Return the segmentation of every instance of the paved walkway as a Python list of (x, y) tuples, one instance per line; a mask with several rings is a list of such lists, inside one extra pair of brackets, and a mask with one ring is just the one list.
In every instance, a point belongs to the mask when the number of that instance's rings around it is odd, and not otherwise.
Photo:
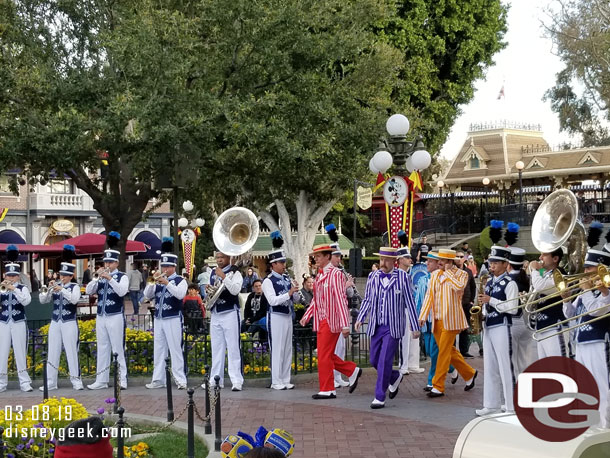
[[(467, 360), (480, 372), (475, 389), (468, 393), (463, 390), (464, 382), (460, 379), (456, 385), (447, 384), (446, 397), (428, 400), (422, 389), (426, 381), (425, 373), (408, 375), (403, 379), (398, 396), (393, 400), (387, 400), (385, 409), (374, 411), (370, 409), (376, 375), (374, 369), (366, 369), (356, 391), (350, 395), (346, 389), (339, 390), (337, 399), (325, 401), (313, 401), (310, 396), (317, 391), (317, 377), (307, 374), (295, 377), (296, 389), (291, 391), (273, 391), (262, 387), (263, 381), (253, 382), (246, 380), (244, 391), (235, 393), (225, 389), (222, 393), (222, 430), (225, 435), (241, 430), (253, 434), (260, 425), (270, 428), (281, 427), (293, 433), (296, 443), (294, 458), (392, 457), (412, 457), (416, 458), (439, 457), (451, 457), (455, 442), (463, 426), (474, 418), (474, 409), (482, 405), (482, 358)], [(128, 390), (122, 392), (122, 404), (128, 416), (133, 413), (166, 419), (165, 390), (147, 390), (142, 385), (149, 380), (132, 380)], [(75, 398), (92, 411), (105, 406), (104, 399), (112, 396), (113, 389), (76, 392), (69, 388), (61, 388), (50, 395)], [(8, 391), (0, 394), (0, 409), (7, 405), (21, 405), (26, 409), (43, 398), (40, 392), (24, 393), (16, 390), (16, 382), (10, 382)], [(174, 390), (174, 410), (177, 416), (184, 409), (187, 397), (185, 392)], [(199, 411), (204, 412), (204, 392), (199, 388), (194, 395)], [(40, 379), (33, 385), (40, 386)], [(186, 414), (180, 420), (186, 421)]]

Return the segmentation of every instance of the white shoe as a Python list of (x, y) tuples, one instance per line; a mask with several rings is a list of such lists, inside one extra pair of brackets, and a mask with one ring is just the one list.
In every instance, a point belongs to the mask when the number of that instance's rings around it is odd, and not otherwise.
[(385, 406), (385, 402), (384, 401), (380, 401), (375, 398), (370, 405), (371, 409), (380, 409), (384, 407)]
[(0, 388), (0, 392), (5, 392), (7, 389), (7, 387), (5, 386), (1, 387)]
[[(58, 387), (56, 386), (54, 387), (47, 387), (48, 391), (51, 391), (58, 390)], [(39, 391), (43, 392), (44, 390), (44, 386), (40, 386), (42, 387), (39, 387)]]
[(291, 390), (295, 388), (295, 385), (291, 383), (287, 383), (285, 386), (287, 390)]
[(410, 368), (412, 367), (408, 368), (408, 372), (411, 373), (417, 374), (419, 373), (423, 373), (425, 369), (417, 367)]
[(81, 381), (77, 381), (79, 382), (74, 382), (72, 385), (74, 390), (84, 390), (84, 387)]
[(409, 370), (405, 368), (400, 368), (399, 371), (402, 375), (407, 375), (409, 374)]
[(349, 386), (349, 382), (345, 381), (342, 379), (338, 380), (335, 380), (334, 384), (335, 388), (338, 388), (345, 387)]
[(122, 390), (126, 390), (127, 388), (127, 384), (125, 381), (124, 383), (120, 383), (120, 389)]
[(26, 392), (32, 392), (33, 390), (30, 384), (26, 384), (21, 387), (21, 391)]
[(484, 416), (493, 414), (498, 412), (499, 410), (500, 409), (485, 408), (481, 408), (483, 409), (479, 409), (475, 410), (476, 415), (479, 416)]
[(88, 385), (87, 386), (88, 389), (93, 390), (107, 389), (108, 387), (108, 383), (95, 382), (95, 383)]
[(285, 385), (277, 384), (272, 384), (271, 387), (271, 389), (278, 390), (286, 390), (286, 386)]
[(178, 384), (177, 387), (178, 390), (185, 390), (187, 389), (187, 385), (185, 384)]
[(158, 381), (153, 381), (150, 383), (145, 385), (146, 388), (149, 389), (157, 389), (164, 388), (167, 386), (163, 383)]
[(242, 385), (240, 385), (234, 384), (232, 387), (232, 391), (242, 391)]

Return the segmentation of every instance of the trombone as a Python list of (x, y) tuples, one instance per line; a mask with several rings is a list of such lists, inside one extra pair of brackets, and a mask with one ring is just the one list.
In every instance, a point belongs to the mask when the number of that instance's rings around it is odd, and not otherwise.
[[(604, 305), (590, 311), (584, 312), (541, 329), (534, 332), (533, 339), (539, 342), (556, 336), (562, 333), (569, 332), (582, 326), (588, 324), (610, 317), (610, 304), (608, 305)], [(601, 315), (586, 321), (582, 323), (578, 323), (560, 331), (541, 338), (538, 338), (537, 334), (542, 333), (551, 329), (556, 328), (570, 322), (570, 321), (577, 320), (584, 316), (593, 314), (604, 309), (607, 311)]]

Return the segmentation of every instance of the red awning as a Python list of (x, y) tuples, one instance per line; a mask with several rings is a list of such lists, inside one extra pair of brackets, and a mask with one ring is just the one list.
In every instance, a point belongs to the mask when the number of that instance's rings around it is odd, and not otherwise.
[[(63, 245), (68, 244), (75, 246), (76, 255), (81, 256), (102, 254), (104, 250), (106, 241), (106, 236), (102, 234), (86, 233), (81, 235), (54, 243), (49, 247), (59, 247), (60, 253), (63, 248)], [(138, 253), (146, 251), (146, 246), (143, 242), (127, 240), (126, 245), (126, 253)]]

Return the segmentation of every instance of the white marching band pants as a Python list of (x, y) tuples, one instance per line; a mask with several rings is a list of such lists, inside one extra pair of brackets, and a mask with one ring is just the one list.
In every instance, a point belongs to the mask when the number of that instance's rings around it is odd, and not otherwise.
[(412, 332), (410, 326), (409, 314), (406, 311), (406, 322), (405, 333), (401, 341), (400, 361), (399, 362), (401, 371), (406, 372), (409, 368), (414, 369), (419, 368), (420, 362), (420, 338), (412, 339)]
[(228, 372), (232, 384), (241, 387), (244, 379), (241, 370), (240, 335), (240, 316), (238, 311), (231, 311), (223, 313), (218, 313), (214, 310), (211, 315), (210, 328), (212, 359), (212, 366), (210, 375), (211, 383), (214, 383), (214, 378), (217, 374), (220, 378), (220, 387), (224, 385), (225, 350), (228, 354)]
[(58, 378), (58, 370), (62, 348), (62, 344), (65, 350), (70, 376), (70, 380), (74, 388), (82, 388), (82, 383), (80, 379), (80, 372), (78, 348), (79, 334), (78, 326), (76, 320), (63, 322), (51, 321), (48, 333), (48, 352), (47, 375), (47, 383), (49, 388), (57, 388)]
[[(538, 359), (553, 356), (561, 356), (568, 357), (566, 346), (566, 334), (562, 333), (557, 334), (558, 329), (556, 327), (537, 334), (541, 340), (537, 342)], [(545, 337), (553, 334), (556, 334), (555, 336), (542, 340)]]
[(516, 377), (526, 369), (531, 364), (538, 360), (538, 350), (536, 341), (533, 338), (533, 331), (527, 327), (523, 317), (513, 317), (511, 329), (513, 346), (512, 353), (512, 359), (515, 377)]
[(113, 315), (97, 315), (96, 320), (97, 352), (97, 363), (96, 370), (97, 372), (96, 383), (100, 383), (107, 384), (109, 380), (111, 357), (111, 353), (117, 353), (119, 366), (120, 378), (119, 384), (127, 386), (127, 367), (125, 357), (125, 319), (123, 313)]
[(18, 373), (20, 385), (22, 389), (31, 384), (31, 380), (27, 371), (27, 360), (26, 356), (27, 348), (27, 327), (25, 321), (15, 322), (11, 319), (8, 323), (0, 322), (0, 388), (6, 388), (8, 381), (8, 357), (12, 342), (14, 357)]
[(584, 365), (592, 374), (598, 386), (600, 398), (599, 408), (601, 425), (597, 425), (607, 429), (609, 425), (608, 410), (608, 402), (609, 380), (608, 367), (606, 351), (606, 342), (593, 342), (589, 343), (576, 343), (576, 353), (575, 357), (576, 361)]
[(184, 367), (184, 363), (182, 343), (183, 336), (182, 331), (182, 316), (175, 316), (177, 317), (162, 319), (157, 317), (154, 321), (154, 367), (152, 381), (163, 384), (167, 383), (165, 374), (166, 364), (165, 360), (168, 355), (168, 350), (171, 361), (171, 367), (173, 378), (178, 386), (186, 386), (187, 382)]
[(514, 379), (511, 360), (511, 327), (503, 324), (489, 328), (485, 327), (483, 332), (484, 364), (485, 371), (483, 401), (484, 408), (495, 409), (500, 409), (502, 405), (502, 395), (504, 399), (507, 411), (514, 411), (513, 397)]
[(269, 327), (269, 339), (271, 351), (271, 380), (273, 385), (286, 385), (290, 383), (292, 359), (292, 352), (293, 348), (292, 343), (293, 331), (292, 314), (271, 313), (267, 313), (267, 323)]
[[(346, 338), (340, 333), (335, 349), (335, 354), (342, 359), (345, 360), (346, 348)], [(335, 382), (340, 384), (343, 380), (340, 372), (336, 370), (333, 370), (334, 378)]]

